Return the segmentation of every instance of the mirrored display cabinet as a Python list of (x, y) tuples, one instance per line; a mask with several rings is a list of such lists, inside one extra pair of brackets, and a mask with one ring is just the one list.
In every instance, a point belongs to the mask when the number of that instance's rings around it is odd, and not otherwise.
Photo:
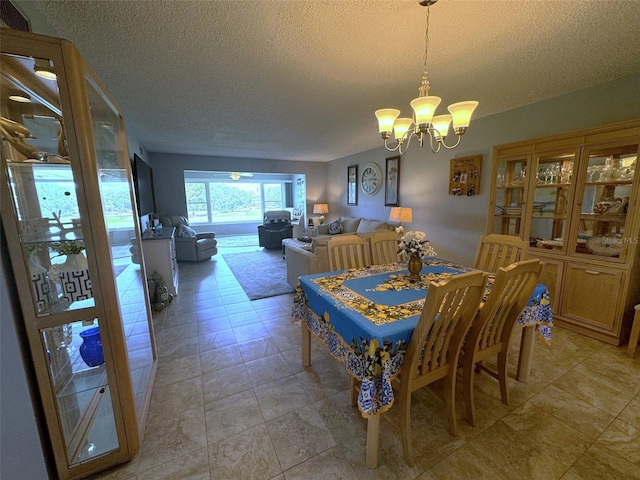
[(0, 73), (1, 203), (2, 222), (18, 292), (30, 358), (37, 381), (37, 389), (58, 474), (61, 479), (82, 477), (130, 459), (138, 451), (156, 369), (156, 354), (144, 265), (132, 263), (130, 251), (133, 242), (141, 252), (140, 234), (132, 186), (131, 169), (122, 115), (102, 85), (73, 45), (65, 40), (1, 29)]
[(640, 175), (637, 170), (640, 141), (640, 119), (587, 130), (494, 147), (492, 190), (489, 207), (487, 232), (519, 236), (530, 241), (528, 257), (541, 259), (546, 263), (541, 280), (550, 288), (555, 323), (618, 346), (628, 336), (635, 304), (640, 303)]

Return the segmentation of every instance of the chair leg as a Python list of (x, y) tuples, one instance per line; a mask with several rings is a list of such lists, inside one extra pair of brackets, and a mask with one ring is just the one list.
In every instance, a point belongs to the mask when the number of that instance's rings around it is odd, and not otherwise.
[(456, 436), (458, 435), (457, 422), (455, 408), (455, 403), (456, 369), (452, 367), (452, 372), (444, 378), (444, 389), (445, 411), (445, 416), (448, 422), (450, 434)]
[(507, 373), (508, 353), (508, 349), (503, 348), (503, 350), (498, 353), (497, 360), (497, 364), (498, 378), (500, 387), (501, 397), (502, 402), (507, 405), (509, 404), (509, 398), (507, 384)]
[(475, 411), (474, 394), (473, 390), (475, 363), (466, 358), (463, 364), (463, 378), (464, 398), (466, 417), (467, 422), (472, 426), (475, 426)]
[(352, 376), (350, 380), (350, 397), (351, 405), (352, 407), (357, 405), (357, 401), (359, 392), (359, 387), (360, 383), (359, 380)]
[(401, 434), (405, 459), (406, 462), (409, 467), (413, 467), (415, 464), (412, 445), (410, 417), (411, 409), (411, 393), (407, 391), (399, 393), (400, 421)]

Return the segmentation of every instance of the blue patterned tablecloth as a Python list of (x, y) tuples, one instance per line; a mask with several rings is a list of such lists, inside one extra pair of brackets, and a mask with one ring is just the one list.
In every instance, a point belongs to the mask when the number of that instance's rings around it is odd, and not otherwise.
[[(423, 260), (423, 267), (420, 281), (411, 281), (405, 264), (391, 264), (351, 270), (302, 276), (293, 306), (292, 319), (304, 321), (311, 332), (324, 342), (333, 356), (344, 363), (349, 373), (361, 381), (358, 404), (363, 416), (367, 417), (386, 411), (392, 406), (394, 398), (391, 382), (400, 371), (408, 342), (417, 323), (424, 304), (429, 284), (432, 280), (439, 281), (449, 276), (475, 269), (456, 263), (431, 257)], [(544, 285), (538, 284), (526, 307), (518, 318), (517, 324), (523, 326), (535, 324), (537, 331), (550, 342), (552, 319), (548, 290)], [(484, 297), (489, 293), (494, 280), (491, 274)]]

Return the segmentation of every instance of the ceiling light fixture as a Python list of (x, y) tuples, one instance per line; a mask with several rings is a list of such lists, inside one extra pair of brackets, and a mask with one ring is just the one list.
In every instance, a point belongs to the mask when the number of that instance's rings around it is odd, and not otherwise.
[[(440, 97), (428, 95), (430, 86), (427, 71), (429, 18), (430, 6), (435, 4), (438, 0), (419, 0), (419, 4), (427, 7), (426, 15), (424, 65), (418, 97), (411, 102), (414, 114), (413, 118), (398, 118), (400, 110), (387, 108), (378, 110), (375, 113), (379, 123), (379, 132), (384, 140), (385, 148), (389, 151), (397, 151), (404, 155), (414, 135), (418, 137), (420, 146), (424, 146), (424, 139), (428, 136), (430, 147), (433, 153), (438, 153), (443, 145), (447, 150), (458, 146), (469, 125), (472, 113), (478, 105), (478, 101), (467, 101), (455, 103), (448, 106), (449, 114), (434, 116), (435, 110), (441, 101)], [(453, 132), (459, 137), (454, 145), (447, 145), (444, 140), (453, 121)], [(396, 147), (389, 147), (387, 142), (393, 130), (396, 142)]]
[(241, 177), (240, 173), (236, 172), (231, 172), (230, 174), (230, 178), (235, 181), (239, 180)]
[(57, 77), (53, 67), (50, 61), (46, 59), (39, 58), (35, 58), (34, 70), (37, 75), (43, 78), (50, 80), (56, 80)]
[(20, 90), (13, 89), (8, 92), (8, 98), (13, 101), (21, 103), (29, 103), (31, 102), (31, 98), (29, 94)]

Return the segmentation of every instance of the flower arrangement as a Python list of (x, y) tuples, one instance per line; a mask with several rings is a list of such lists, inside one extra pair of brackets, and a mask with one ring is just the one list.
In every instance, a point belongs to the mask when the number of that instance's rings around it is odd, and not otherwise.
[(437, 254), (426, 238), (425, 240), (425, 233), (420, 231), (408, 231), (400, 239), (398, 253), (403, 253), (408, 257), (414, 256), (420, 258), (431, 256), (436, 256)]
[(79, 254), (86, 248), (82, 240), (66, 240), (59, 242), (55, 242), (50, 247), (61, 255), (70, 255)]

